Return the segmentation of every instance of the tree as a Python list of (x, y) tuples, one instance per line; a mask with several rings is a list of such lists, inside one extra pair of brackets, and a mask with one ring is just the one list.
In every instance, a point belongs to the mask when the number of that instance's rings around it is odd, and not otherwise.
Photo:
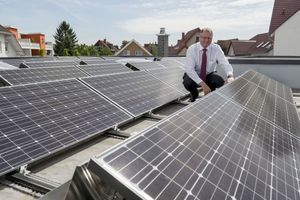
[(127, 44), (130, 42), (126, 40), (124, 40), (123, 39), (122, 44), (120, 48), (121, 49)]
[(111, 50), (105, 47), (101, 47), (100, 49), (99, 47), (99, 55), (101, 56), (105, 56), (112, 55), (111, 51), (109, 51)]
[(56, 55), (62, 56), (65, 53), (64, 50), (67, 49), (69, 55), (73, 55), (73, 52), (76, 45), (78, 41), (77, 37), (74, 31), (66, 21), (63, 21), (58, 27), (54, 36), (55, 42), (54, 50)]

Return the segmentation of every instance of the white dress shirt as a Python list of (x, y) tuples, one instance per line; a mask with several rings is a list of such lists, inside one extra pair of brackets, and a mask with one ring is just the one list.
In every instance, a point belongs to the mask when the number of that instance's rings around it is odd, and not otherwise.
[[(189, 47), (186, 54), (185, 73), (186, 71), (187, 75), (199, 85), (202, 81), (200, 77), (203, 48), (200, 44), (200, 42), (197, 42)], [(232, 75), (233, 75), (233, 71), (232, 67), (229, 63), (222, 50), (219, 45), (215, 44), (211, 44), (205, 49), (207, 49), (206, 54), (207, 55), (207, 59), (206, 74), (216, 71), (216, 69), (217, 65), (221, 66), (224, 70), (227, 76)]]

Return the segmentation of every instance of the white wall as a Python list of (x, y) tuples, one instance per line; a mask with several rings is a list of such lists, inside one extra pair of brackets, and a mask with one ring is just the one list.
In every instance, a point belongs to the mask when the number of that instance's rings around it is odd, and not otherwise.
[[(2, 51), (0, 51), (0, 57), (16, 57), (17, 55), (15, 50), (8, 40), (5, 39), (5, 35), (1, 34), (0, 35), (1, 47)], [(8, 42), (8, 51), (5, 50), (5, 43)]]
[(300, 25), (299, 27), (300, 21), (300, 9), (298, 12), (291, 17), (284, 23), (275, 31), (274, 48), (274, 55), (279, 56), (300, 56)]
[(0, 34), (0, 57), (6, 57), (5, 48), (5, 44), (4, 35)]

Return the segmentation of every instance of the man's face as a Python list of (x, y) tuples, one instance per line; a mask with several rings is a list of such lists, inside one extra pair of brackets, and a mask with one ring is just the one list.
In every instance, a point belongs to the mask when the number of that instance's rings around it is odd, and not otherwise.
[(211, 44), (212, 40), (212, 34), (208, 33), (210, 32), (205, 31), (201, 33), (200, 34), (200, 43), (203, 48), (206, 48)]

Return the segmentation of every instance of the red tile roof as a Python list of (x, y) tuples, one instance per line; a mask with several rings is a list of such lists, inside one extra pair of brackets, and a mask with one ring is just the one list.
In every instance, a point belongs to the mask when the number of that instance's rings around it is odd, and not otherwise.
[(234, 51), (234, 55), (236, 56), (240, 56), (251, 55), (251, 50), (253, 47), (254, 44), (255, 46), (255, 41), (245, 40), (233, 40), (232, 42), (231, 40), (231, 45)]
[(173, 47), (174, 52), (176, 55), (180, 53), (180, 51), (184, 48), (188, 48), (187, 44), (190, 39), (197, 33), (201, 31), (200, 28), (196, 28), (186, 33), (182, 39)]
[(266, 53), (272, 49), (273, 49), (273, 40), (269, 35), (268, 33), (261, 33), (263, 34), (258, 34), (249, 40), (252, 40), (256, 41), (255, 45), (253, 46), (251, 50), (251, 54), (261, 54)]
[(271, 34), (286, 21), (298, 11), (300, 10), (300, 1), (298, 0), (275, 0), (273, 10), (271, 21), (269, 29), (269, 34)]

